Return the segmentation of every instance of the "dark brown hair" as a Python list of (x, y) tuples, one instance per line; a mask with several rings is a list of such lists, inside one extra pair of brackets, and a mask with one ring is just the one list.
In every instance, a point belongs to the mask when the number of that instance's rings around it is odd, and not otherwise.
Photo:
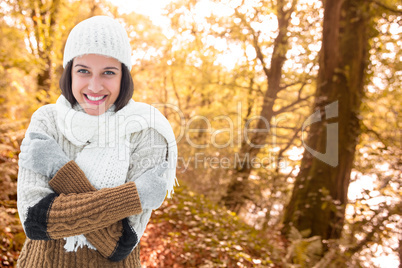
[[(120, 90), (119, 95), (114, 104), (115, 106), (115, 112), (116, 112), (123, 108), (129, 101), (133, 97), (134, 87), (133, 80), (131, 76), (130, 72), (126, 66), (122, 63), (122, 76), (120, 86)], [(71, 73), (73, 60), (71, 60), (66, 66), (59, 81), (59, 84), (62, 94), (71, 104), (73, 106), (78, 102), (73, 95), (72, 90), (72, 78)]]

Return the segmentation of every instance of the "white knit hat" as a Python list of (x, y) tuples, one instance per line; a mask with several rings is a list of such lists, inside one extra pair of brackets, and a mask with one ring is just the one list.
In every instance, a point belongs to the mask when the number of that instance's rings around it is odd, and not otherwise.
[(118, 60), (125, 65), (130, 71), (132, 66), (131, 61), (131, 48), (126, 30), (124, 28), (121, 24), (112, 18), (107, 16), (94, 16), (79, 23), (72, 29), (68, 37), (64, 50), (63, 67), (65, 67), (69, 61), (78, 56), (81, 56), (87, 54), (97, 54), (112, 57)]

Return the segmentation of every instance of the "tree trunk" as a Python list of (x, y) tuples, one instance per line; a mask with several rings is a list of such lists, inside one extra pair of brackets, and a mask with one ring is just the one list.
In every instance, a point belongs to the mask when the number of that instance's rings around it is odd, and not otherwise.
[[(254, 43), (254, 47), (256, 51), (257, 57), (260, 61), (267, 79), (267, 90), (264, 95), (263, 104), (257, 123), (256, 129), (262, 130), (267, 128), (269, 123), (274, 115), (273, 107), (280, 89), (280, 85), (283, 66), (286, 60), (286, 55), (288, 48), (288, 28), (290, 19), (296, 4), (296, 0), (292, 2), (291, 8), (285, 11), (285, 1), (279, 0), (277, 4), (278, 34), (274, 42), (274, 47), (269, 71), (267, 68), (261, 48), (258, 42), (258, 34), (253, 31)], [(237, 213), (244, 204), (247, 199), (250, 199), (248, 192), (248, 181), (252, 168), (250, 163), (257, 155), (266, 142), (268, 135), (268, 131), (263, 132), (256, 132), (248, 139), (243, 138), (238, 155), (243, 164), (236, 163), (236, 168), (233, 173), (232, 177), (225, 195), (222, 197), (221, 201), (228, 209)]]
[(359, 109), (364, 95), (365, 73), (368, 65), (369, 17), (369, 5), (365, 0), (352, 1), (326, 0), (324, 4), (323, 40), (320, 54), (319, 69), (314, 109), (318, 111), (311, 119), (310, 128), (301, 165), (301, 169), (296, 179), (290, 202), (285, 210), (283, 234), (288, 235), (292, 226), (310, 236), (319, 236), (323, 239), (335, 239), (340, 238), (344, 222), (347, 194), (355, 151), (360, 131)]
[(400, 232), (399, 237), (399, 245), (398, 250), (399, 260), (400, 264), (399, 262), (399, 268), (402, 268), (402, 235)]
[(52, 61), (49, 56), (46, 56), (46, 59), (42, 59), (45, 61), (45, 65), (43, 70), (40, 71), (37, 75), (37, 87), (38, 91), (42, 91), (41, 90), (45, 91), (48, 96), (49, 96), (49, 93), (48, 93), (51, 87), (52, 72), (52, 68), (51, 67)]
[[(54, 37), (56, 29), (57, 21), (61, 4), (62, 4), (61, 0), (52, 0), (48, 2), (44, 1), (38, 1), (34, 0), (27, 7), (26, 13), (30, 14), (31, 23), (26, 23), (26, 25), (32, 24), (33, 26), (32, 30), (35, 37), (36, 48), (34, 52), (42, 61), (37, 77), (37, 87), (38, 91), (44, 90), (48, 96), (52, 83), (52, 69), (53, 59), (52, 52), (54, 52)], [(20, 8), (21, 12), (25, 9), (21, 6)], [(33, 43), (30, 47), (34, 47)]]

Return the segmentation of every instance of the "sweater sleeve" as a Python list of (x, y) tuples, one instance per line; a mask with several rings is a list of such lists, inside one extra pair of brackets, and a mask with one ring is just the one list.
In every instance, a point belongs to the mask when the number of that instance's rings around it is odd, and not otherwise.
[[(94, 192), (63, 194), (57, 195), (49, 185), (49, 179), (30, 170), (19, 167), (17, 191), (18, 197), (18, 208), (21, 220), (25, 231), (28, 237), (34, 239), (55, 239), (87, 233), (106, 227), (133, 214), (137, 214), (142, 212), (135, 184), (131, 182), (114, 188), (109, 188)], [(42, 107), (36, 111), (32, 117), (27, 133), (32, 131), (44, 133), (58, 140), (59, 138), (54, 121), (55, 115), (55, 109), (49, 105)]]
[[(129, 224), (127, 218), (118, 221), (107, 227), (85, 234), (85, 236), (90, 243), (96, 248), (101, 255), (112, 261), (119, 261), (127, 257), (137, 243), (138, 239), (136, 234)], [(74, 161), (70, 161), (57, 172), (54, 178), (48, 183), (58, 194), (81, 193), (95, 191), (97, 189), (93, 187), (82, 171)]]
[[(19, 215), (20, 218), (25, 231), (25, 222), (27, 218), (29, 208), (34, 206), (47, 197), (55, 194), (54, 192), (48, 184), (49, 180), (48, 178), (23, 167), (19, 166), (17, 185), (17, 203)], [(45, 105), (38, 109), (32, 116), (31, 121), (26, 132), (26, 137), (29, 132), (37, 132), (47, 134), (56, 140), (59, 139), (54, 122), (55, 114), (52, 105)]]
[[(167, 152), (168, 148), (166, 139), (154, 129), (149, 128), (132, 135), (131, 144), (133, 146), (131, 149), (132, 154), (131, 155), (129, 170), (127, 178), (127, 181), (134, 181), (147, 171), (153, 168), (167, 159)], [(132, 215), (128, 217), (129, 223), (135, 231), (139, 239), (142, 237), (152, 213), (152, 209), (144, 209), (141, 214)]]

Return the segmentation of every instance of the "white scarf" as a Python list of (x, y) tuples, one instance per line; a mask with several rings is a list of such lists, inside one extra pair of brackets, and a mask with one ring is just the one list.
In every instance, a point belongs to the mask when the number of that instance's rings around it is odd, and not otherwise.
[[(57, 118), (57, 123), (60, 130), (66, 138), (76, 146), (84, 146), (83, 150), (77, 155), (75, 161), (84, 172), (91, 184), (97, 189), (115, 187), (126, 183), (129, 165), (130, 155), (130, 138), (132, 133), (138, 132), (147, 128), (153, 128), (165, 138), (168, 143), (168, 167), (164, 175), (168, 181), (168, 198), (174, 193), (173, 186), (178, 185), (176, 178), (177, 146), (174, 133), (167, 119), (155, 108), (147, 104), (136, 102), (130, 100), (128, 104), (117, 112), (114, 112), (114, 105), (102, 115), (96, 116), (89, 115), (83, 111), (73, 108), (67, 99), (62, 94), (56, 102)], [(86, 239), (83, 235), (65, 238), (67, 241), (65, 247), (67, 251), (75, 251), (80, 247), (86, 245), (91, 248), (95, 249)]]

